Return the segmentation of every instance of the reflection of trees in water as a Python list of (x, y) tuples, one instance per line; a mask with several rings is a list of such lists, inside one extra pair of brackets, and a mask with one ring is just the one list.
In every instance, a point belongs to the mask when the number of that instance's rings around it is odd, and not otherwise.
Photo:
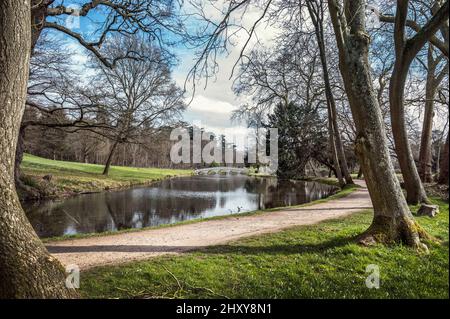
[(331, 186), (310, 182), (279, 180), (275, 178), (257, 178), (238, 176), (229, 177), (215, 176), (212, 177), (195, 177), (171, 179), (155, 184), (150, 187), (131, 189), (123, 191), (85, 195), (67, 199), (60, 202), (48, 202), (38, 205), (30, 205), (26, 208), (27, 214), (38, 235), (42, 237), (59, 236), (68, 233), (88, 233), (129, 228), (136, 228), (176, 222), (195, 218), (205, 212), (216, 212), (215, 208), (220, 208), (220, 214), (237, 209), (229, 205), (255, 207), (249, 203), (256, 203), (260, 209), (300, 204), (327, 196), (334, 191)]
[(305, 203), (331, 195), (335, 192), (335, 188), (329, 185), (311, 182), (288, 180), (284, 180), (273, 178), (253, 178), (247, 180), (245, 184), (245, 189), (250, 193), (255, 193), (259, 194), (259, 209), (296, 205)]
[(80, 196), (57, 202), (50, 201), (28, 205), (25, 208), (28, 218), (39, 236), (43, 237), (60, 236), (67, 233), (92, 232), (102, 232), (110, 230), (114, 230), (114, 222), (105, 210), (105, 206), (101, 201), (93, 200), (85, 200), (84, 196)]
[(186, 177), (180, 178), (176, 178), (165, 180), (153, 185), (156, 187), (160, 187), (165, 189), (178, 190), (182, 191), (185, 190), (189, 190), (201, 192), (230, 192), (243, 187), (248, 179), (248, 177), (244, 175), (223, 176), (219, 175), (213, 175), (211, 176), (195, 176), (187, 178)]
[[(27, 215), (29, 219), (39, 236), (44, 237), (60, 236), (65, 234), (69, 231), (75, 233), (90, 233), (143, 227), (185, 220), (194, 218), (203, 212), (216, 206), (216, 197), (205, 197), (167, 196), (167, 191), (153, 188), (151, 193), (145, 188), (114, 192), (91, 194), (72, 198), (59, 202), (48, 202), (26, 206)], [(186, 190), (193, 190), (189, 186)]]

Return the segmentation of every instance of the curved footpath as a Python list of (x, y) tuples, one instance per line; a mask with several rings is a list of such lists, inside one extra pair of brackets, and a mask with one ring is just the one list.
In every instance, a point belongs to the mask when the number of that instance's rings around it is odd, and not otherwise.
[(361, 188), (342, 198), (300, 208), (289, 208), (278, 211), (269, 212), (247, 216), (231, 216), (224, 219), (212, 220), (170, 227), (80, 239), (66, 240), (46, 243), (48, 250), (65, 265), (73, 264), (78, 265), (82, 270), (98, 266), (117, 264), (137, 260), (141, 260), (165, 254), (176, 254), (212, 245), (223, 244), (236, 239), (261, 234), (275, 232), (293, 226), (314, 224), (329, 219), (345, 216), (364, 209), (373, 208), (365, 183), (361, 181), (357, 181)]

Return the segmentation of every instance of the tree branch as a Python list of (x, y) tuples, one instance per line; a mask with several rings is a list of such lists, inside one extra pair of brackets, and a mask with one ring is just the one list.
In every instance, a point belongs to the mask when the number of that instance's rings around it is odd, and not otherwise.
[[(428, 30), (426, 34), (427, 40), (440, 50), (448, 59), (449, 55), (449, 49), (447, 44), (443, 41), (433, 34), (437, 31), (434, 28), (434, 32), (430, 32), (430, 27), (429, 23), (433, 22), (439, 25), (445, 20), (445, 16), (443, 19), (441, 16), (435, 19), (438, 14), (442, 15), (446, 13), (448, 19), (448, 0), (440, 9), (436, 14), (424, 27), (420, 27), (418, 23), (412, 20), (406, 20), (404, 25), (408, 27), (417, 32), (416, 35), (421, 32), (425, 32), (423, 30), (428, 24)], [(395, 23), (395, 16), (379, 15), (380, 22), (389, 23)], [(421, 35), (421, 37), (425, 35)]]

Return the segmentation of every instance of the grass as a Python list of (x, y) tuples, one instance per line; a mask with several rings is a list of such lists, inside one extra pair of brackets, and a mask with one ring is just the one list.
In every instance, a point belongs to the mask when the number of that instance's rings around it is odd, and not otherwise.
[(67, 194), (101, 191), (107, 189), (123, 188), (159, 180), (169, 177), (181, 175), (189, 175), (193, 172), (189, 170), (182, 170), (151, 168), (137, 168), (116, 166), (112, 166), (108, 176), (101, 175), (105, 166), (101, 165), (51, 160), (27, 154), (25, 153), (21, 168), (24, 175), (24, 182), (29, 185), (35, 187), (43, 182), (42, 177), (51, 174), (52, 178), (51, 184), (54, 191), (55, 196)]
[[(239, 240), (227, 245), (215, 246), (206, 249), (177, 256), (166, 256), (120, 266), (96, 268), (81, 274), (81, 293), (86, 298), (216, 298), (220, 297), (239, 298), (448, 298), (449, 281), (449, 250), (448, 246), (449, 218), (449, 204), (434, 198), (441, 211), (435, 218), (417, 217), (420, 224), (440, 242), (429, 242), (430, 254), (420, 254), (403, 245), (363, 247), (354, 243), (353, 238), (367, 228), (371, 221), (372, 211), (366, 211), (344, 218), (323, 222), (317, 225), (296, 227), (276, 233)], [(379, 266), (381, 279), (379, 289), (368, 289), (365, 284), (367, 276), (366, 267), (372, 264)]]

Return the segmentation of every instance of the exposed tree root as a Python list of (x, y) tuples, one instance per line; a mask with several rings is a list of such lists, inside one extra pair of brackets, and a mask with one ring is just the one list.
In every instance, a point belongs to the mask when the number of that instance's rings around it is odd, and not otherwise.
[(374, 219), (370, 227), (363, 233), (357, 237), (357, 242), (362, 245), (367, 246), (371, 246), (377, 244), (383, 244), (388, 245), (390, 244), (401, 243), (421, 252), (428, 253), (428, 248), (424, 241), (434, 240), (414, 219), (407, 217), (402, 217), (397, 220), (380, 216), (374, 217)]

